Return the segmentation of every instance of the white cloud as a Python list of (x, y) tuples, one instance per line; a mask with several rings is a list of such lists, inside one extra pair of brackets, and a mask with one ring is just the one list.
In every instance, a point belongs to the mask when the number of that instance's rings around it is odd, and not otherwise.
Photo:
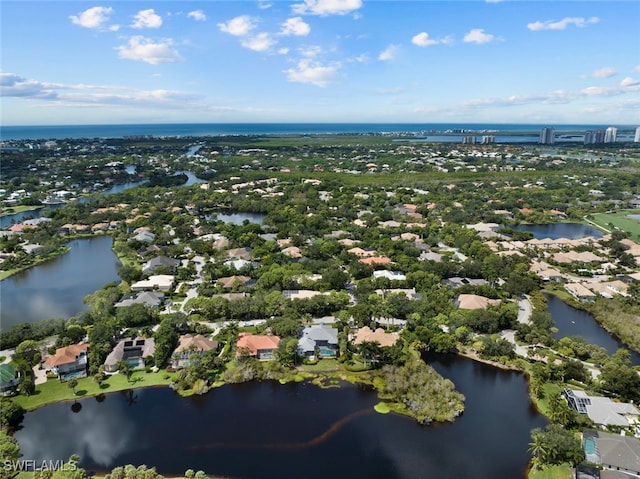
[(246, 35), (256, 27), (255, 22), (250, 16), (246, 15), (242, 15), (234, 18), (230, 20), (225, 23), (219, 23), (218, 26), (222, 32), (228, 33), (235, 36), (242, 36)]
[(267, 2), (263, 0), (259, 0), (258, 3), (258, 8), (263, 10), (271, 8), (274, 5), (271, 3)]
[(388, 46), (378, 55), (378, 60), (383, 61), (388, 61), (392, 60), (395, 56), (398, 50), (398, 46), (393, 44), (392, 44)]
[(322, 48), (319, 46), (315, 45), (302, 49), (300, 49), (300, 54), (303, 56), (308, 58), (312, 58), (317, 56), (322, 53)]
[(141, 36), (132, 36), (129, 40), (127, 45), (123, 45), (116, 48), (119, 58), (142, 61), (151, 64), (156, 65), (162, 63), (170, 63), (177, 62), (181, 60), (179, 53), (173, 48), (173, 40), (167, 39), (155, 42), (151, 39)]
[(627, 87), (635, 86), (640, 85), (640, 81), (637, 80), (631, 77), (626, 77), (621, 81), (620, 86), (624, 88)]
[(325, 66), (307, 59), (301, 59), (295, 68), (286, 70), (287, 78), (290, 82), (294, 82), (312, 84), (321, 87), (327, 86), (333, 79), (337, 72), (337, 66)]
[(69, 17), (73, 24), (75, 24), (85, 28), (94, 29), (106, 29), (106, 24), (109, 20), (110, 16), (113, 12), (113, 8), (109, 7), (96, 6), (88, 9), (76, 15), (72, 15)]
[(485, 44), (497, 40), (497, 39), (494, 35), (485, 33), (483, 29), (473, 29), (464, 35), (463, 41), (467, 43)]
[(584, 77), (595, 78), (608, 78), (613, 76), (617, 74), (617, 72), (614, 68), (610, 67), (605, 67), (594, 71), (589, 74), (584, 76)]
[(269, 50), (276, 42), (271, 37), (268, 33), (263, 32), (249, 38), (242, 40), (241, 45), (246, 48), (255, 51), (260, 51), (258, 52)]
[(413, 44), (421, 47), (425, 47), (438, 44), (438, 40), (430, 38), (428, 32), (421, 32), (413, 36), (411, 40)]
[(636, 72), (639, 72), (640, 74), (640, 65), (638, 65), (632, 69)]
[(566, 17), (559, 21), (553, 21), (549, 20), (544, 22), (538, 21), (527, 24), (527, 28), (532, 31), (551, 30), (565, 30), (570, 24), (580, 28), (584, 27), (590, 24), (595, 24), (599, 22), (599, 17), (593, 17), (586, 19), (583, 17)]
[(289, 48), (285, 47), (283, 47), (277, 50), (277, 52), (278, 54), (283, 55), (287, 55), (289, 52)]
[(146, 10), (142, 10), (137, 13), (134, 18), (134, 21), (131, 25), (131, 27), (136, 29), (151, 28), (158, 28), (162, 25), (163, 21), (161, 17), (155, 13), (154, 9), (148, 9)]
[(312, 15), (328, 16), (329, 15), (344, 15), (356, 11), (362, 7), (362, 0), (304, 0), (304, 3), (294, 4), (291, 6), (294, 13), (303, 15), (307, 14)]
[(205, 21), (207, 20), (207, 16), (205, 14), (202, 10), (196, 10), (189, 12), (186, 17), (192, 18), (197, 21)]
[(136, 104), (148, 106), (174, 106), (179, 107), (184, 106), (187, 101), (196, 99), (193, 95), (182, 92), (167, 90), (138, 90), (125, 87), (109, 85), (65, 84), (45, 82), (26, 78), (10, 73), (0, 73), (0, 89), (3, 97), (15, 97), (28, 99), (52, 101), (56, 105), (65, 104), (84, 105), (127, 105)]
[(305, 23), (301, 17), (293, 17), (288, 19), (282, 24), (282, 28), (280, 33), (283, 35), (306, 36), (310, 33), (311, 29), (309, 24)]

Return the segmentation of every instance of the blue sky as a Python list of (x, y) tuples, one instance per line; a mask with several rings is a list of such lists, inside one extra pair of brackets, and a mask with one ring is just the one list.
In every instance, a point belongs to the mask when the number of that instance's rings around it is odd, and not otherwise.
[(640, 1), (625, 1), (427, 1), (336, 0), (184, 1), (34, 1), (0, 0), (1, 124), (7, 125), (203, 122), (437, 122), (585, 124), (640, 124)]

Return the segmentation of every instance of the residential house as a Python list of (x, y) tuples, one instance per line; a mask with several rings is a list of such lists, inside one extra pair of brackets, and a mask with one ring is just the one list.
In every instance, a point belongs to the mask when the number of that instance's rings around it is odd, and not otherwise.
[(237, 343), (236, 357), (248, 356), (257, 358), (259, 360), (269, 360), (274, 359), (274, 352), (278, 347), (280, 340), (279, 336), (269, 335), (254, 335), (250, 333), (240, 333)]
[(145, 338), (137, 337), (135, 338), (126, 338), (119, 341), (111, 352), (107, 357), (104, 364), (104, 368), (106, 372), (113, 372), (117, 371), (119, 361), (125, 361), (134, 369), (143, 368), (145, 365), (145, 359), (153, 356), (155, 352), (155, 343), (153, 338)]
[(246, 276), (242, 276), (234, 275), (234, 276), (218, 278), (215, 283), (225, 289), (232, 289), (241, 286), (245, 285), (252, 281), (251, 277)]
[(227, 257), (230, 259), (238, 259), (249, 260), (251, 257), (251, 248), (240, 248), (230, 249), (226, 251)]
[(406, 281), (406, 275), (401, 272), (385, 270), (373, 271), (373, 277), (376, 279), (381, 278), (385, 278), (391, 281)]
[(370, 257), (359, 259), (359, 262), (363, 264), (371, 266), (378, 265), (386, 265), (391, 263), (391, 259), (387, 257), (383, 256), (374, 256)]
[(128, 240), (129, 242), (136, 241), (146, 243), (153, 243), (155, 240), (155, 234), (145, 230), (138, 233), (132, 237)]
[(573, 297), (582, 302), (590, 302), (595, 300), (597, 295), (588, 289), (583, 285), (579, 283), (568, 283), (564, 285), (565, 288)]
[(569, 406), (581, 414), (587, 415), (597, 426), (606, 427), (612, 426), (626, 428), (640, 426), (640, 411), (632, 404), (628, 403), (616, 402), (607, 397), (591, 396), (581, 390), (564, 389), (563, 394)]
[(164, 292), (171, 290), (174, 284), (175, 280), (174, 276), (168, 275), (157, 275), (151, 276), (148, 279), (136, 282), (131, 285), (131, 291), (157, 290)]
[(482, 279), (477, 279), (462, 277), (451, 277), (444, 280), (444, 283), (450, 286), (455, 288), (467, 285), (471, 285), (478, 286), (487, 285), (490, 283), (486, 280)]
[(374, 331), (366, 325), (358, 330), (353, 340), (354, 345), (358, 345), (367, 342), (372, 342), (377, 343), (382, 347), (392, 347), (400, 338), (399, 334), (394, 332), (390, 333), (385, 332), (382, 328), (378, 328)]
[(455, 304), (458, 308), (468, 310), (482, 309), (486, 309), (490, 306), (497, 306), (501, 304), (501, 300), (497, 299), (490, 299), (479, 295), (471, 294), (461, 294), (455, 299)]
[(324, 294), (322, 292), (311, 290), (283, 290), (282, 293), (286, 299), (308, 299), (318, 295)]
[(193, 355), (201, 355), (208, 351), (217, 349), (219, 344), (218, 342), (207, 338), (202, 335), (195, 335), (197, 336), (189, 334), (180, 336), (178, 345), (172, 355), (171, 364), (174, 369), (180, 369), (190, 365)]
[(142, 304), (148, 307), (158, 307), (164, 302), (164, 294), (160, 292), (150, 291), (145, 291), (135, 294), (128, 294), (123, 296), (119, 302), (114, 304), (115, 308), (131, 306), (137, 304)]
[(180, 260), (167, 257), (162, 255), (151, 259), (145, 263), (142, 267), (142, 273), (145, 275), (150, 275), (154, 273), (157, 269), (161, 269), (167, 273), (175, 273), (180, 265), (181, 264)]
[(610, 471), (616, 471), (618, 475), (612, 476), (617, 478), (622, 477), (627, 478), (640, 477), (640, 440), (632, 437), (616, 434), (612, 434), (594, 430), (583, 430), (582, 441), (586, 461), (596, 464), (604, 469), (602, 472), (602, 477), (613, 477), (606, 474)]
[(11, 364), (0, 364), (0, 394), (6, 395), (14, 393), (19, 383), (20, 377), (16, 367)]
[(46, 370), (55, 374), (62, 380), (81, 377), (85, 377), (87, 372), (88, 358), (88, 352), (89, 344), (85, 343), (80, 343), (56, 349), (56, 353), (44, 360), (43, 365)]
[(422, 298), (421, 294), (416, 292), (415, 288), (390, 288), (386, 289), (378, 289), (375, 291), (378, 296), (386, 297), (391, 294), (404, 294), (408, 299), (413, 300), (418, 300)]
[(305, 357), (313, 357), (317, 355), (319, 357), (336, 357), (338, 349), (338, 329), (322, 324), (313, 324), (315, 325), (305, 327), (298, 342), (298, 355)]

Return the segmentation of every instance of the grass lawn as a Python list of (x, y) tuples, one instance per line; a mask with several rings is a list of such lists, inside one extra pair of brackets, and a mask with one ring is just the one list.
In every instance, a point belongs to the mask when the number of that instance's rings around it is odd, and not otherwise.
[(533, 472), (529, 472), (528, 479), (569, 479), (573, 478), (573, 469), (567, 464), (563, 464), (561, 465), (549, 466), (542, 470), (537, 470)]
[(640, 241), (640, 221), (628, 218), (628, 215), (633, 214), (640, 215), (640, 210), (623, 210), (611, 213), (596, 213), (591, 215), (593, 222), (607, 229), (611, 229), (610, 223), (621, 230), (628, 232), (632, 240)]
[(27, 211), (34, 211), (42, 208), (45, 206), (34, 206), (20, 205), (4, 208), (0, 214), (0, 217), (6, 216)]
[(336, 359), (325, 358), (319, 360), (317, 364), (303, 365), (299, 367), (300, 370), (312, 372), (333, 371), (337, 370), (341, 368)]
[(550, 383), (545, 383), (543, 386), (544, 396), (542, 399), (534, 398), (536, 405), (541, 413), (548, 417), (549, 417), (549, 399), (554, 393), (561, 392), (562, 388), (561, 386), (556, 384)]
[[(75, 396), (66, 382), (61, 382), (56, 379), (49, 379), (46, 383), (36, 386), (36, 393), (30, 396), (18, 395), (13, 400), (27, 410), (31, 410), (47, 404), (68, 400), (80, 399), (80, 398), (135, 388), (154, 386), (165, 386), (169, 384), (173, 374), (162, 371), (155, 373), (147, 373), (143, 371), (133, 372), (129, 382), (123, 374), (117, 374), (110, 376), (99, 386), (92, 377), (79, 379)], [(163, 378), (169, 374), (169, 379)]]

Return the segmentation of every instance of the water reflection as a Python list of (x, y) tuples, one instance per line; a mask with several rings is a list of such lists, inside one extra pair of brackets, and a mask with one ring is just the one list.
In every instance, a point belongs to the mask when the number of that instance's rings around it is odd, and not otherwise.
[(5, 279), (0, 283), (1, 295), (0, 309), (2, 316), (2, 327), (7, 328), (15, 324), (53, 318), (67, 318), (88, 309), (83, 302), (83, 297), (101, 288), (107, 283), (118, 280), (117, 272), (119, 261), (111, 249), (112, 239), (108, 235), (89, 239), (75, 240), (69, 243), (70, 251), (63, 255)]
[(569, 239), (579, 239), (587, 237), (599, 238), (603, 236), (602, 232), (596, 228), (589, 225), (578, 223), (556, 223), (554, 224), (525, 224), (510, 226), (511, 228), (522, 231), (528, 231), (533, 233), (535, 239), (543, 239), (547, 238), (554, 239), (564, 238)]
[(481, 479), (522, 478), (529, 456), (527, 451), (530, 429), (545, 425), (545, 420), (530, 406), (524, 375), (453, 357), (430, 358), (431, 362), (441, 374), (452, 379), (467, 399), (467, 411), (452, 424), (422, 426), (409, 418), (392, 414), (382, 415), (373, 412), (373, 406), (378, 400), (376, 393), (347, 384), (339, 389), (324, 390), (306, 383), (281, 385), (275, 381), (224, 386), (202, 396), (182, 398), (168, 388), (136, 389), (137, 401), (129, 404), (128, 393), (108, 394), (102, 404), (90, 398), (81, 401), (83, 409), (74, 415), (67, 405), (52, 405), (26, 414), (23, 428), (15, 434), (27, 458), (42, 459), (80, 454), (84, 468), (103, 470), (128, 463), (153, 465), (164, 475), (182, 474), (186, 468), (201, 469), (211, 474), (241, 478), (313, 479), (366, 477), (373, 479), (404, 479), (430, 477), (441, 479), (476, 478)]
[(557, 339), (569, 336), (577, 336), (581, 337), (588, 343), (597, 345), (603, 347), (609, 355), (614, 353), (621, 348), (629, 349), (631, 354), (631, 361), (633, 365), (640, 365), (640, 354), (630, 349), (600, 326), (592, 315), (587, 312), (573, 308), (555, 296), (548, 296), (548, 310), (551, 315), (558, 330), (553, 336)]

